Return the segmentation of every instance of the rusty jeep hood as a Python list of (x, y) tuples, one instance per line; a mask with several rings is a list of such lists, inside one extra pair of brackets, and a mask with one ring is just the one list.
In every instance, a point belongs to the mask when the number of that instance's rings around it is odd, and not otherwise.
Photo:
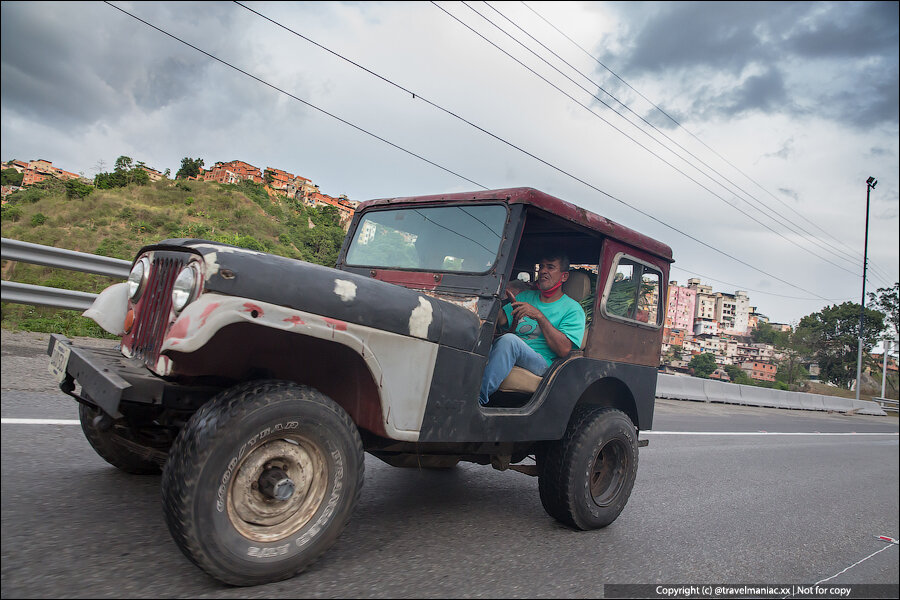
[(204, 264), (204, 292), (212, 292), (274, 304), (326, 317), (337, 322), (347, 322), (407, 336), (415, 337), (466, 351), (473, 351), (478, 337), (481, 323), (475, 314), (461, 307), (400, 286), (349, 272), (288, 258), (198, 239), (170, 239), (142, 249), (140, 254), (150, 251), (189, 251), (202, 257)]

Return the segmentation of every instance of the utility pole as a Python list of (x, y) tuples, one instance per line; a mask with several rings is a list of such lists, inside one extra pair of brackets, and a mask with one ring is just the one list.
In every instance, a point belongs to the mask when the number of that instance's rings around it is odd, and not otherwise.
[(866, 272), (867, 268), (867, 250), (869, 215), (869, 208), (870, 192), (877, 184), (877, 180), (870, 176), (867, 180), (867, 192), (866, 213), (864, 251), (862, 286), (862, 296), (860, 312), (859, 331), (858, 360), (856, 379), (856, 401), (860, 400), (861, 388), (862, 360), (863, 348), (863, 332), (865, 301)]
[(881, 393), (881, 398), (885, 398), (887, 365), (888, 363), (889, 349), (893, 341), (886, 338), (883, 341), (883, 348), (884, 352), (882, 384)]

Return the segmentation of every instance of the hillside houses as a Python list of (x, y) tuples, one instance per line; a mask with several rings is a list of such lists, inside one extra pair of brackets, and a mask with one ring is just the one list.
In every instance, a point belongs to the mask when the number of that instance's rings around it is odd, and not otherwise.
[[(688, 372), (687, 366), (692, 356), (703, 353), (714, 355), (717, 365), (737, 365), (752, 379), (763, 382), (775, 381), (776, 363), (780, 358), (773, 346), (753, 342), (752, 331), (762, 322), (768, 322), (767, 318), (751, 306), (748, 294), (744, 291), (737, 291), (733, 294), (714, 292), (711, 286), (705, 285), (697, 278), (688, 279), (688, 286), (679, 286), (676, 280), (669, 283), (662, 351), (663, 369), (678, 372)], [(774, 324), (780, 331), (791, 330), (789, 326)]]
[(239, 159), (227, 162), (216, 162), (209, 170), (202, 170), (196, 178), (208, 181), (215, 181), (226, 184), (235, 184), (245, 180), (266, 185), (270, 193), (284, 197), (299, 200), (305, 205), (311, 207), (332, 206), (338, 210), (342, 222), (349, 223), (359, 202), (350, 201), (345, 195), (335, 197), (323, 194), (311, 180), (273, 167), (267, 167), (263, 170)]
[[(201, 169), (199, 175), (190, 179), (212, 181), (224, 184), (235, 184), (246, 181), (265, 185), (270, 194), (298, 200), (306, 206), (313, 207), (332, 206), (338, 211), (342, 223), (348, 224), (354, 213), (358, 203), (348, 199), (346, 195), (332, 196), (322, 193), (317, 185), (307, 178), (272, 167), (260, 168), (241, 160), (234, 160), (226, 162), (220, 161), (207, 170)], [(40, 182), (52, 177), (64, 180), (82, 177), (80, 175), (53, 166), (52, 162), (42, 159), (28, 161), (12, 160), (3, 163), (3, 169), (14, 169), (23, 175), (22, 187), (26, 187)], [(165, 174), (157, 170), (139, 163), (138, 167), (145, 171), (151, 181), (159, 181), (167, 178)], [(3, 194), (4, 198), (19, 187), (4, 187)]]

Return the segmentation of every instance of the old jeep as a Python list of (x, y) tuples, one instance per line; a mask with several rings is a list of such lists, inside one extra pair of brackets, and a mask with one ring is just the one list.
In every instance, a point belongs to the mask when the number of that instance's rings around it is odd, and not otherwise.
[[(537, 475), (541, 502), (551, 517), (578, 530), (603, 527), (616, 520), (630, 496), (638, 464), (638, 430), (651, 428), (671, 249), (666, 245), (535, 189), (521, 188), (373, 201), (362, 203), (351, 224), (335, 269), (197, 239), (171, 239), (141, 249), (127, 282), (104, 290), (88, 314), (122, 337), (120, 351), (82, 348), (54, 334), (47, 350), (62, 390), (78, 400), (83, 431), (96, 453), (128, 473), (161, 473), (165, 519), (175, 541), (188, 558), (213, 577), (229, 584), (250, 585), (286, 579), (300, 572), (336, 541), (357, 503), (363, 481), (365, 451), (397, 467), (448, 468), (465, 461)], [(556, 251), (564, 251), (575, 266), (563, 291), (582, 303), (590, 320), (581, 347), (554, 362), (542, 378), (516, 368), (485, 407), (478, 403), (479, 387), (507, 287), (514, 281), (533, 282), (538, 260)]]

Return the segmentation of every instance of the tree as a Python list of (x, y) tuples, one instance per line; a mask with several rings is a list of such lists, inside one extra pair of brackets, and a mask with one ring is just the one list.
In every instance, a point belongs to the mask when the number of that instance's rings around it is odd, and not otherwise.
[(2, 186), (21, 186), (25, 174), (19, 172), (12, 168), (8, 169), (3, 169), (0, 178), (2, 178)]
[(115, 162), (115, 166), (112, 173), (99, 172), (95, 177), (94, 182), (95, 187), (99, 189), (108, 189), (120, 187), (124, 187), (132, 183), (136, 183), (139, 185), (146, 185), (149, 181), (149, 174), (141, 167), (145, 164), (140, 160), (136, 167), (132, 158), (124, 155), (118, 157)]
[(83, 199), (93, 191), (94, 187), (77, 179), (70, 179), (65, 182), (66, 196), (71, 199)]
[(114, 172), (127, 172), (133, 169), (134, 167), (132, 158), (125, 156), (120, 156), (115, 160)]
[(723, 368), (728, 374), (732, 383), (746, 385), (754, 385), (753, 381), (746, 372), (737, 365), (725, 365)]
[(200, 158), (192, 159), (188, 157), (184, 157), (181, 162), (181, 167), (176, 174), (176, 179), (179, 179), (198, 176), (205, 162)]
[[(803, 317), (796, 329), (810, 349), (820, 368), (821, 376), (826, 380), (846, 388), (855, 377), (856, 373), (859, 329), (860, 306), (851, 302), (846, 302), (840, 305), (829, 306), (816, 313)], [(884, 313), (867, 308), (864, 312), (863, 335), (863, 357), (867, 357), (871, 349), (877, 342), (880, 334), (884, 328)]]
[(780, 374), (784, 374), (784, 382), (790, 385), (809, 379), (809, 372), (801, 365), (812, 353), (811, 341), (812, 342), (810, 329), (795, 327), (789, 332), (785, 332), (776, 339), (778, 349), (784, 357), (779, 365), (776, 379)]
[(708, 378), (717, 367), (713, 353), (703, 353), (694, 356), (689, 363), (689, 368), (693, 369), (695, 377)]
[(888, 332), (896, 339), (898, 335), (898, 325), (900, 325), (900, 282), (896, 282), (893, 287), (880, 288), (875, 292), (868, 293), (869, 301), (869, 307), (880, 311), (884, 313), (887, 324), (892, 331)]
[(802, 364), (789, 362), (788, 360), (783, 360), (778, 366), (776, 374), (776, 381), (784, 382), (789, 387), (795, 384), (809, 379), (809, 372)]
[(777, 332), (772, 326), (772, 325), (766, 322), (760, 322), (756, 328), (752, 332), (752, 340), (756, 343), (774, 344)]
[(139, 185), (146, 185), (150, 182), (150, 178), (148, 172), (141, 168), (134, 168), (130, 173), (131, 181)]

